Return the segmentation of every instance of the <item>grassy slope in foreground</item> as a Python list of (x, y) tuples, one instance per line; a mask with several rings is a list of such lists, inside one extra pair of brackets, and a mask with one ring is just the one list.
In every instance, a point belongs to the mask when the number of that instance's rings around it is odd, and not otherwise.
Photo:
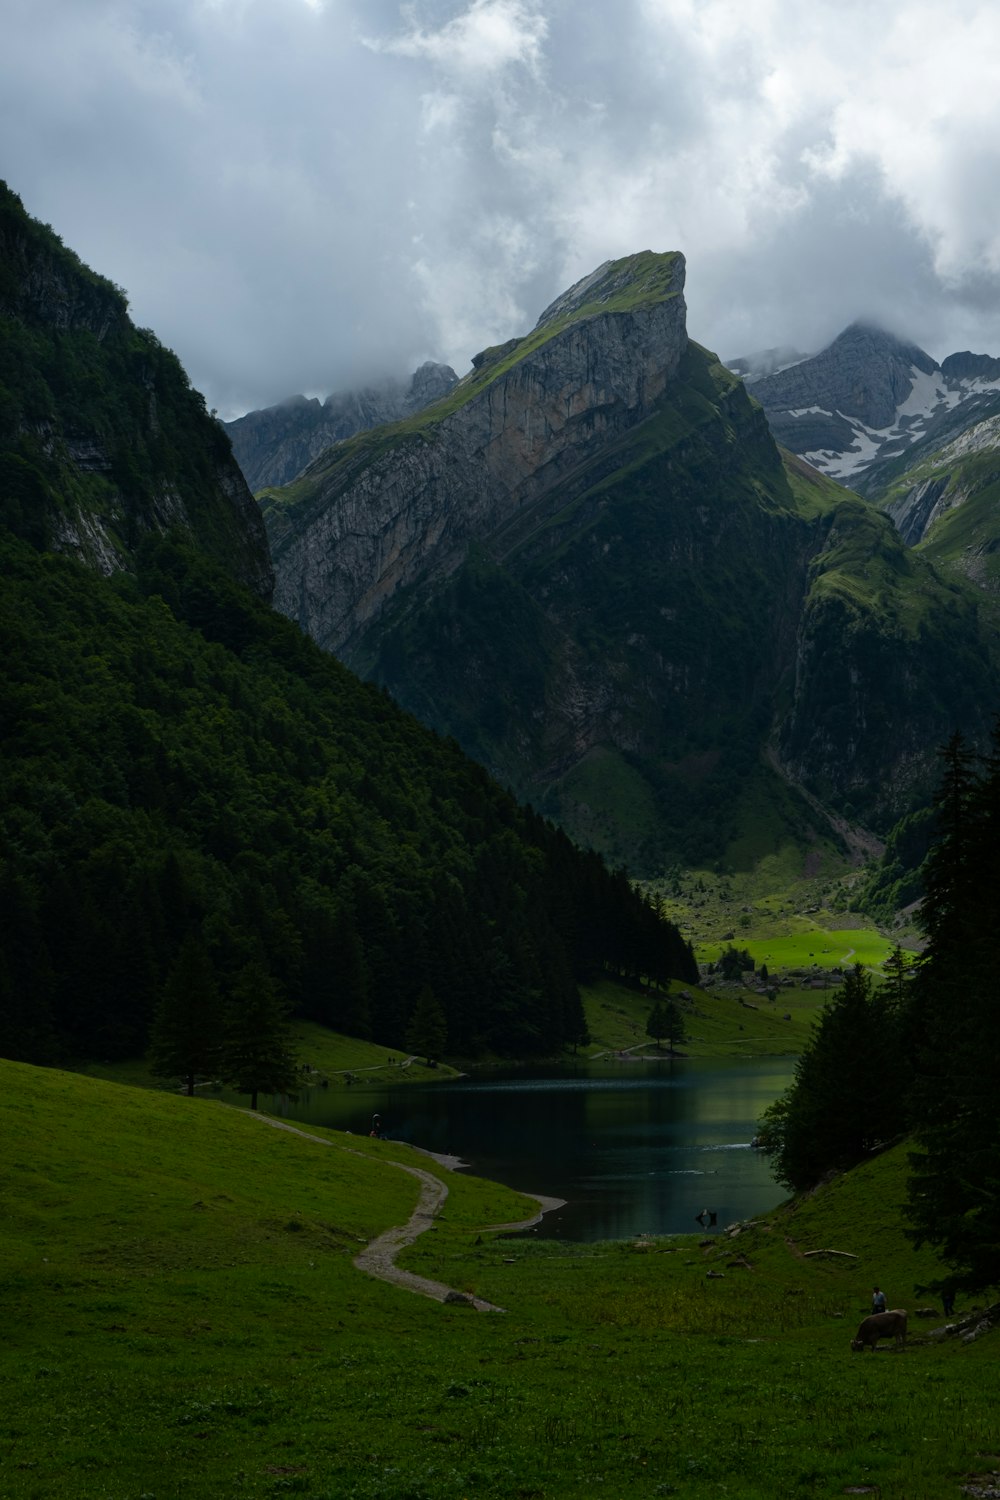
[[(405, 1259), (418, 1269), (508, 1307), (504, 1316), (445, 1306), (366, 1278), (351, 1265), (359, 1243), (412, 1211), (417, 1185), (391, 1167), (391, 1158), (429, 1163), (397, 1146), (329, 1134), (361, 1155), (324, 1147), (210, 1103), (156, 1095), (0, 1062), (0, 1118), (10, 1163), (2, 1224), (5, 1407), (0, 1415), (0, 1488), (5, 1496), (88, 1499), (302, 1495), (319, 1500), (434, 1500), (522, 1495), (568, 1500), (597, 1490), (618, 1496), (840, 1496), (849, 1485), (877, 1486), (884, 1500), (952, 1495), (967, 1474), (988, 1469), (1000, 1443), (994, 1388), (998, 1340), (938, 1347), (913, 1340), (905, 1355), (851, 1356), (848, 1342), (873, 1280), (884, 1282), (894, 1303), (912, 1306), (913, 1286), (936, 1273), (932, 1258), (911, 1253), (897, 1228), (904, 1158), (897, 1151), (736, 1241), (692, 1239), (584, 1246), (490, 1239), (483, 1227), (522, 1212), (524, 1199), (492, 1185), (454, 1176), (444, 1213)], [(850, 1249), (858, 1262), (803, 1259), (806, 1249)], [(754, 1269), (729, 1265), (738, 1250)]]

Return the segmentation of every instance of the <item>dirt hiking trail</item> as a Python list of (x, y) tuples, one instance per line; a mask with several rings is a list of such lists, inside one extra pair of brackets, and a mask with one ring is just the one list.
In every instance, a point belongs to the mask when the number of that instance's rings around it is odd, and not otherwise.
[[(485, 1300), (397, 1267), (394, 1260), (400, 1251), (429, 1229), (448, 1197), (448, 1185), (429, 1171), (395, 1162), (382, 1163), (417, 1179), (420, 1189), (417, 1205), (405, 1224), (391, 1227), (369, 1243), (353, 1260), (357, 1268), (379, 1279), (442, 1302), (449, 1301), (474, 1306), (478, 1311), (501, 1312), (506, 1310)], [(252, 1110), (239, 1111), (273, 1128), (284, 1130), (325, 1147), (341, 1150), (366, 1161), (374, 1160), (365, 1154), (302, 1130), (285, 1122)], [(544, 1213), (563, 1205), (564, 1200), (525, 1193), (539, 1202), (539, 1212), (525, 1220), (486, 1227), (489, 1231), (511, 1231), (529, 1228), (540, 1220)], [(458, 1159), (427, 1152), (439, 1163), (451, 1169), (462, 1164)]]

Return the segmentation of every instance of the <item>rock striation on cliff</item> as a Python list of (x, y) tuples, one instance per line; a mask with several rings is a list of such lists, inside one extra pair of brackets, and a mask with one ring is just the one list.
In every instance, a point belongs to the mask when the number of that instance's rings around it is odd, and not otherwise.
[(178, 530), (263, 598), (270, 598), (273, 576), (262, 519), (220, 427), (210, 416), (175, 357), (147, 330), (136, 329), (129, 318), (125, 293), (87, 268), (49, 228), (30, 218), (15, 194), (0, 182), (0, 450), (0, 518), (8, 528), (40, 545), (72, 553), (104, 574), (130, 569), (136, 547), (148, 535)]
[(288, 490), (262, 496), (277, 574), (275, 604), (329, 649), (348, 655), (351, 642), (397, 591), (428, 572), (444, 576), (462, 560), (471, 541), (493, 534), (556, 486), (568, 499), (575, 471), (644, 418), (676, 374), (686, 343), (683, 256), (646, 253), (602, 266), (544, 311), (531, 335), (477, 355), (471, 372), (443, 399), (415, 417), (339, 445), (312, 464)]
[(277, 573), (276, 603), (315, 638), (441, 733), (452, 735), (493, 774), (580, 840), (644, 873), (661, 871), (673, 861), (715, 859), (754, 838), (807, 842), (823, 836), (818, 804), (883, 823), (934, 774), (934, 750), (956, 721), (979, 731), (993, 671), (972, 600), (949, 589), (912, 559), (886, 516), (775, 446), (763, 411), (739, 380), (686, 335), (682, 257), (646, 253), (601, 266), (548, 307), (530, 335), (482, 352), (449, 396), (416, 417), (357, 436), (316, 460), (292, 485), (262, 494)]

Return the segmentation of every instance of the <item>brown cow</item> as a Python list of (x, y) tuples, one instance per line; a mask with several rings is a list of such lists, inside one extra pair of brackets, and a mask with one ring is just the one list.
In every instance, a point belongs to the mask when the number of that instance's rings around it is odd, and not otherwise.
[(905, 1344), (907, 1328), (907, 1311), (900, 1309), (869, 1315), (861, 1323), (851, 1345), (853, 1352), (863, 1352), (867, 1346), (874, 1352), (879, 1339), (895, 1337), (897, 1350)]

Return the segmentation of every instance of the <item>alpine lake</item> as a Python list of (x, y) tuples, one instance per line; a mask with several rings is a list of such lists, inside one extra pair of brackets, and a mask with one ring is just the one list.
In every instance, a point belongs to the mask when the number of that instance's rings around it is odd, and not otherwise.
[(375, 1117), (384, 1136), (433, 1152), (459, 1157), (467, 1170), (526, 1192), (566, 1200), (564, 1207), (549, 1212), (529, 1233), (542, 1237), (590, 1241), (713, 1230), (710, 1218), (697, 1222), (703, 1211), (715, 1215), (715, 1229), (768, 1212), (788, 1195), (771, 1177), (767, 1158), (751, 1145), (760, 1114), (793, 1080), (795, 1058), (775, 1057), (749, 1061), (720, 1059), (613, 1059), (562, 1066), (518, 1067), (425, 1084), (367, 1083), (360, 1076), (350, 1088), (308, 1088), (296, 1101), (276, 1097), (264, 1107), (288, 1120), (369, 1135)]

